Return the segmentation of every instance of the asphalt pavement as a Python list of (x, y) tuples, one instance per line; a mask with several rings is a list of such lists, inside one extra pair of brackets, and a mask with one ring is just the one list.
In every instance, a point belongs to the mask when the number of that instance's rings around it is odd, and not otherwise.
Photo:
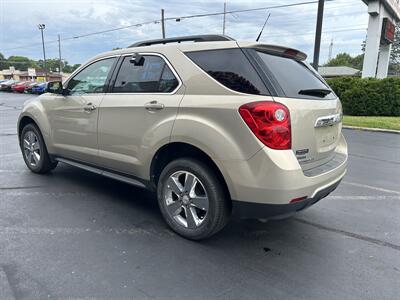
[(35, 175), (26, 168), (18, 147), (16, 131), (17, 116), (24, 101), (37, 96), (0, 92), (0, 299), (260, 299), (400, 299), (400, 135), (349, 130), (343, 130), (349, 145), (350, 159), (348, 173), (337, 190), (318, 204), (288, 220), (264, 222), (253, 220), (232, 220), (222, 232), (207, 241), (194, 242), (183, 239), (168, 229), (159, 212), (154, 195), (138, 188), (61, 164), (50, 175)]

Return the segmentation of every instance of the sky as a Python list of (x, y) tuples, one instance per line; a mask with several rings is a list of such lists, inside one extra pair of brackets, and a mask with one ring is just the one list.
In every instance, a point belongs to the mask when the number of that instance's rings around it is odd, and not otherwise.
[[(159, 20), (161, 7), (165, 9), (165, 17), (178, 17), (197, 14), (223, 12), (224, 0), (202, 1), (174, 0), (165, 1), (147, 0), (67, 0), (30, 0), (0, 0), (0, 52), (7, 57), (14, 55), (20, 55), (35, 59), (43, 58), (40, 30), (36, 27), (40, 22), (46, 25), (44, 33), (47, 58), (58, 58), (57, 34), (61, 35), (61, 44), (62, 58), (71, 64), (82, 63), (94, 56), (117, 47), (124, 48), (137, 41), (157, 38), (161, 38), (161, 23), (154, 23), (86, 37), (64, 40), (79, 35), (150, 21)], [(296, 48), (308, 54), (310, 62), (313, 56), (314, 38), (317, 10), (317, 4), (307, 4), (307, 5), (230, 14), (226, 18), (226, 34), (238, 40), (246, 40), (255, 41), (269, 13), (272, 13), (259, 42), (277, 44)], [(334, 0), (325, 3), (325, 8), (320, 63), (328, 61), (330, 43), (333, 39), (333, 56), (343, 51), (355, 55), (361, 54), (361, 43), (365, 39), (368, 20), (367, 6), (360, 0)], [(222, 34), (223, 15), (208, 17), (183, 19), (179, 22), (172, 20), (166, 22), (166, 37), (199, 34)], [(227, 0), (227, 11), (264, 7), (303, 2), (303, 0), (261, 1)]]

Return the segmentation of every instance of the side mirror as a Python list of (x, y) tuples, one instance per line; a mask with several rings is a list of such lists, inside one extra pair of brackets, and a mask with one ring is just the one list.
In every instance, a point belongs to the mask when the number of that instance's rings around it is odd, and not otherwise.
[(145, 58), (141, 55), (138, 53), (134, 53), (130, 59), (130, 63), (132, 63), (136, 66), (143, 66), (145, 61)]
[(46, 91), (47, 92), (55, 94), (62, 94), (63, 92), (62, 82), (60, 81), (51, 81), (53, 82), (48, 82), (47, 86)]

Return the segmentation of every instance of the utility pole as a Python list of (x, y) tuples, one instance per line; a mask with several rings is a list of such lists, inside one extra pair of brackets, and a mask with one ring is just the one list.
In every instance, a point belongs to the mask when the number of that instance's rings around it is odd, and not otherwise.
[(316, 28), (315, 41), (314, 50), (313, 67), (318, 71), (321, 41), (322, 27), (323, 22), (324, 6), (324, 0), (319, 0), (318, 5), (318, 11)]
[(58, 40), (59, 56), (59, 72), (61, 75), (62, 71), (62, 64), (61, 49), (60, 36), (58, 33)]
[(164, 13), (164, 9), (161, 9), (161, 18), (162, 34), (162, 38), (165, 39), (165, 22)]
[(45, 79), (47, 82), (47, 75), (46, 60), (45, 49), (44, 40), (44, 36), (43, 31), (45, 28), (45, 24), (39, 24), (38, 26), (39, 30), (41, 30), (42, 45), (43, 49), (44, 65)]
[(223, 35), (225, 35), (226, 19), (226, 7), (227, 5), (225, 0), (224, 4), (224, 8), (223, 21)]
[(333, 43), (333, 39), (332, 37), (331, 42), (329, 48), (329, 53), (328, 60), (329, 62), (332, 58), (333, 46), (334, 45)]

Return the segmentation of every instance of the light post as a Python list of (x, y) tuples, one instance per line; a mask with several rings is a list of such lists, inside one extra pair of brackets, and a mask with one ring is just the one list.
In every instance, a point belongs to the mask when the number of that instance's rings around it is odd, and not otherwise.
[(47, 82), (47, 75), (46, 60), (45, 49), (44, 40), (44, 36), (43, 31), (45, 28), (45, 24), (38, 24), (38, 27), (41, 32), (42, 43), (43, 51), (44, 65), (45, 79)]

